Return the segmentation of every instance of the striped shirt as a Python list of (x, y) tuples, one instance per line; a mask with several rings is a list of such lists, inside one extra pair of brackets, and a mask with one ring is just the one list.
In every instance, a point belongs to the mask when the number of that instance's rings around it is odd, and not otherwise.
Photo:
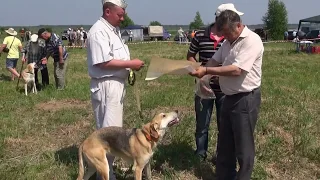
[[(191, 42), (189, 49), (189, 53), (195, 54), (199, 53), (199, 63), (200, 61), (203, 67), (213, 56), (218, 50), (221, 46), (225, 40), (222, 36), (220, 39), (215, 39), (211, 33), (211, 29), (214, 24), (210, 25), (204, 29), (200, 30), (196, 32), (194, 37)], [(210, 85), (212, 89), (216, 92), (221, 92), (218, 77), (213, 77), (210, 82)]]
[(53, 33), (52, 33), (50, 38), (46, 43), (47, 54), (51, 55), (55, 62), (58, 62), (59, 60), (59, 46), (62, 46), (63, 52), (63, 60), (67, 60), (66, 59), (68, 56), (68, 54), (64, 45), (63, 44), (61, 39), (57, 34)]

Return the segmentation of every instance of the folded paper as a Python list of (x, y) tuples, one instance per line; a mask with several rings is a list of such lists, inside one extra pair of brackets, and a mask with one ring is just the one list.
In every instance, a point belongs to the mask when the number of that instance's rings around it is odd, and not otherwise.
[(174, 75), (184, 75), (188, 74), (193, 71), (198, 67), (202, 64), (201, 63), (193, 62), (185, 60), (173, 60), (164, 58), (154, 57), (153, 57), (150, 62), (145, 80), (152, 80), (156, 79), (165, 74)]

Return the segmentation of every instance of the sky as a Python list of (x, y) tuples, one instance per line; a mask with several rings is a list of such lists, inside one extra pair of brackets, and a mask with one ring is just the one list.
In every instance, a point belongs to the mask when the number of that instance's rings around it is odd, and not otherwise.
[[(152, 21), (158, 21), (162, 24), (167, 25), (187, 25), (193, 20), (197, 11), (199, 11), (202, 19), (205, 24), (212, 23), (215, 17), (214, 14), (218, 6), (223, 3), (234, 3), (236, 8), (240, 11), (244, 13), (242, 19), (244, 23), (249, 25), (258, 24), (262, 24), (262, 16), (266, 13), (267, 9), (268, 0), (230, 0), (226, 1), (220, 0), (137, 0), (125, 0), (128, 4), (126, 11), (135, 24), (143, 25), (147, 25)], [(0, 7), (0, 26), (27, 26), (50, 25), (91, 25), (95, 23), (102, 14), (102, 5), (101, 0), (54, 0), (50, 1), (46, 0), (29, 0), (25, 1), (17, 0), (1, 0)], [(289, 23), (298, 23), (300, 19), (306, 18), (320, 14), (318, 3), (319, 0), (283, 0), (286, 6), (288, 13), (288, 17)], [(301, 3), (308, 5), (307, 8), (302, 8)]]

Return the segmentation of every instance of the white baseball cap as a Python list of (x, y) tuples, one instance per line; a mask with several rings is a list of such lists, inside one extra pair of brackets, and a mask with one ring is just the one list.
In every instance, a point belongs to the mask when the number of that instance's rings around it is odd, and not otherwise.
[(227, 4), (221, 4), (217, 9), (215, 15), (218, 17), (222, 12), (226, 10), (230, 10), (235, 12), (240, 16), (241, 16), (245, 13), (239, 11), (235, 8), (234, 4), (230, 3), (225, 3)]
[(32, 34), (30, 38), (31, 42), (37, 42), (38, 38), (38, 35), (36, 34)]
[(127, 2), (126, 4), (125, 0), (102, 0), (102, 5), (103, 5), (108, 2), (112, 3), (124, 9), (127, 7)]

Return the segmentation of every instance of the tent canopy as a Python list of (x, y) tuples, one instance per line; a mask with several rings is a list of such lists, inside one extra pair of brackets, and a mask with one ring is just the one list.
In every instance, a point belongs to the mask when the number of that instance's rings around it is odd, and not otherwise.
[(316, 23), (320, 23), (320, 15), (316, 16), (310, 17), (308, 18), (302, 19), (299, 21), (298, 32), (300, 29), (301, 23), (305, 22)]

